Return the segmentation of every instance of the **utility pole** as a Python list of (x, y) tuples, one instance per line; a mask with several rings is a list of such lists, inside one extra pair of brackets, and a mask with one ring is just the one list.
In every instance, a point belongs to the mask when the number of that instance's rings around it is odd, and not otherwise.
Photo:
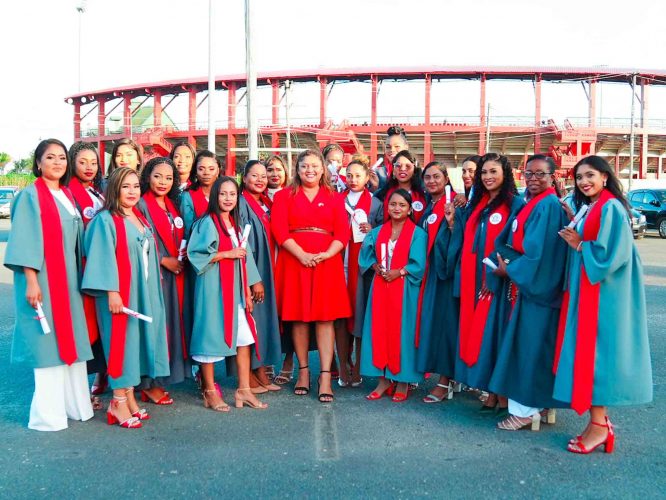
[(253, 53), (254, 49), (253, 44), (253, 31), (252, 27), (253, 21), (252, 4), (252, 0), (245, 0), (245, 24), (246, 46), (246, 96), (247, 100), (248, 160), (258, 159), (258, 118), (256, 108), (257, 76), (253, 58)]
[(631, 104), (631, 112), (630, 135), (630, 159), (629, 172), (628, 187), (628, 191), (630, 191), (632, 187), (633, 172), (634, 158), (634, 131), (635, 109), (635, 93), (636, 77), (636, 73), (632, 73), (631, 92), (632, 97)]
[(81, 64), (82, 42), (82, 17), (86, 7), (86, 0), (82, 0), (76, 8), (78, 14), (78, 54), (77, 83), (77, 87), (79, 94), (81, 91)]
[(490, 111), (491, 107), (490, 103), (487, 104), (486, 127), (486, 145), (485, 154), (487, 154), (490, 150)]
[(209, 0), (209, 36), (208, 59), (208, 150), (216, 154), (215, 136), (216, 132), (214, 106), (215, 83), (214, 66), (214, 39), (213, 35), (214, 31), (214, 0)]
[(291, 142), (290, 121), (290, 106), (289, 97), (290, 93), (291, 81), (285, 80), (285, 103), (286, 111), (285, 109), (286, 129), (286, 140), (287, 158), (287, 162), (289, 170), (289, 176), (293, 175), (292, 174), (292, 161), (291, 150), (292, 146)]

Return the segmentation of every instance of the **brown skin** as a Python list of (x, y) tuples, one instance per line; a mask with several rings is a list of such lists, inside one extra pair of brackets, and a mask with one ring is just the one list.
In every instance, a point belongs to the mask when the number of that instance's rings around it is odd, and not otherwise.
[[(159, 164), (154, 167), (149, 178), (149, 187), (151, 191), (155, 196), (158, 206), (166, 211), (166, 205), (165, 198), (171, 189), (174, 181), (172, 169), (168, 164)], [(176, 257), (166, 256), (160, 259), (161, 266), (173, 273), (177, 275), (182, 271), (185, 264)]]
[(186, 146), (180, 145), (174, 152), (173, 161), (177, 168), (180, 184), (186, 183), (189, 178), (193, 164), (194, 158), (190, 149)]
[(209, 196), (212, 185), (219, 176), (220, 170), (215, 159), (211, 158), (203, 157), (199, 161), (196, 167), (196, 174), (200, 188), (207, 198)]
[(96, 154), (93, 151), (85, 149), (77, 153), (75, 160), (75, 175), (85, 188), (89, 187), (98, 171), (99, 167)]

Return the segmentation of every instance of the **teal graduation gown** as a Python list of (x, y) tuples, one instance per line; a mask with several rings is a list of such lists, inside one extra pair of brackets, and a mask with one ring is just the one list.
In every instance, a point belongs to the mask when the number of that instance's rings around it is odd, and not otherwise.
[[(416, 364), (415, 332), (418, 301), (421, 282), (425, 269), (425, 264), (427, 244), (427, 234), (419, 227), (415, 227), (410, 247), (408, 263), (404, 269), (409, 273), (405, 277), (402, 306), (402, 317), (395, 320), (401, 322), (401, 336), (400, 369), (399, 373), (393, 373), (388, 370), (380, 370), (373, 365), (372, 325), (372, 301), (374, 285), (374, 280), (383, 278), (374, 277), (368, 298), (363, 328), (363, 339), (361, 353), (361, 373), (365, 376), (375, 377), (384, 376), (397, 382), (416, 383), (422, 380), (424, 374), (417, 369)], [(366, 235), (359, 257), (359, 265), (362, 273), (371, 270), (372, 265), (377, 262), (376, 253), (376, 241), (381, 225)], [(385, 313), (392, 314), (392, 310)]]
[[(126, 307), (152, 318), (154, 322), (150, 323), (128, 316), (122, 375), (117, 378), (109, 377), (110, 388), (117, 389), (139, 385), (142, 375), (153, 378), (169, 376), (169, 358), (165, 308), (161, 283), (159, 257), (156, 249), (154, 237), (150, 228), (145, 228), (143, 235), (129, 220), (124, 221), (127, 238), (131, 270), (130, 299)], [(118, 272), (116, 258), (116, 232), (114, 222), (111, 215), (106, 209), (96, 215), (86, 229), (85, 242), (87, 261), (82, 286), (83, 292), (95, 297), (101, 336), (107, 360), (110, 352), (112, 315), (109, 310), (108, 301), (108, 291), (119, 291)], [(147, 262), (144, 262), (144, 242), (147, 242)]]
[[(511, 309), (511, 304), (508, 298), (509, 292), (509, 280), (501, 279), (488, 270), (485, 274), (486, 280), (486, 286), (494, 295), (487, 318), (478, 359), (474, 365), (469, 366), (460, 358), (460, 345), (458, 343), (455, 372), (455, 380), (477, 389), (488, 390), (488, 385), (495, 366), (498, 351)], [(482, 223), (478, 224), (474, 239), (474, 248), (477, 249), (475, 296), (480, 292), (483, 282), (483, 251), (486, 241), (486, 227), (488, 226), (490, 214), (486, 208), (480, 215)], [(456, 243), (449, 246), (449, 252), (453, 255), (460, 255), (462, 246), (465, 225), (472, 211), (468, 206), (464, 211), (457, 211), (453, 231), (455, 235)], [(512, 220), (525, 203), (523, 199), (518, 196), (513, 196), (508, 220)], [(460, 297), (460, 281), (466, 277), (460, 275), (461, 259), (459, 257), (456, 274), (458, 281), (454, 287), (456, 296)], [(497, 261), (495, 256), (492, 260)]]
[[(215, 225), (210, 216), (205, 216), (195, 222), (188, 243), (188, 257), (197, 275), (194, 292), (193, 326), (190, 350), (190, 355), (224, 357), (236, 355), (237, 319), (238, 305), (246, 306), (244, 286), (242, 282), (241, 263), (240, 259), (235, 259), (234, 306), (233, 311), (226, 311), (223, 307), (222, 287), (218, 262), (210, 262), (217, 253), (219, 246), (219, 236)], [(246, 259), (248, 287), (262, 280), (261, 279), (252, 256), (252, 252), (248, 252)], [(224, 333), (224, 319), (226, 314), (234, 314), (232, 344), (226, 345)]]
[(551, 194), (542, 199), (532, 210), (524, 226), (523, 255), (512, 248), (514, 234), (511, 219), (496, 241), (496, 251), (511, 262), (507, 266), (507, 272), (513, 284), (518, 290), (517, 299), (501, 342), (489, 389), (494, 393), (503, 395), (526, 406), (537, 408), (550, 408), (564, 406), (552, 399), (554, 376), (552, 368), (554, 356), (566, 261), (567, 245), (557, 232), (569, 223), (556, 195)]
[[(45, 264), (42, 228), (37, 190), (33, 184), (20, 191), (13, 203), (11, 214), (12, 229), (7, 244), (4, 265), (14, 272), (14, 283), (15, 321), (11, 352), (11, 362), (24, 364), (32, 368), (44, 368), (64, 365), (59, 355), (52, 311), (48, 281), (48, 271)], [(76, 363), (92, 359), (87, 327), (80, 290), (80, 275), (82, 250), (83, 226), (81, 218), (70, 214), (56, 198), (62, 228), (65, 263), (72, 322), (77, 356)], [(43, 310), (52, 332), (44, 335), (35, 311), (26, 300), (27, 282), (24, 271), (25, 267), (37, 270), (37, 279), (42, 292)]]
[(274, 279), (273, 258), (269, 241), (264, 225), (249, 205), (243, 196), (239, 196), (239, 211), (240, 227), (250, 224), (252, 228), (249, 235), (247, 248), (251, 253), (264, 286), (265, 294), (263, 302), (254, 304), (253, 315), (257, 328), (259, 355), (253, 349), (252, 362), (252, 370), (262, 366), (277, 365), (281, 359), (281, 342), (276, 300)]
[[(582, 265), (591, 283), (600, 285), (598, 319), (592, 399), (593, 406), (610, 406), (643, 404), (651, 401), (653, 395), (651, 362), (648, 338), (642, 263), (635, 245), (626, 210), (618, 200), (611, 199), (602, 207), (600, 229), (596, 240), (583, 242), (581, 253), (569, 247), (568, 254), (568, 283), (569, 299), (565, 331), (555, 381), (553, 397), (560, 401), (571, 402), (576, 342), (580, 280)], [(583, 223), (579, 223), (578, 230), (582, 235)]]

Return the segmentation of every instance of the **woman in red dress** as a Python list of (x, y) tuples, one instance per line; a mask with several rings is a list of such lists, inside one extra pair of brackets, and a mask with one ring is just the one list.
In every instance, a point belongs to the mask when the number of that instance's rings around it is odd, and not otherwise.
[(349, 238), (349, 227), (343, 199), (332, 189), (321, 152), (307, 149), (298, 156), (295, 176), (290, 187), (275, 194), (271, 217), (272, 229), (276, 242), (282, 250), (278, 253), (275, 282), (279, 316), (284, 321), (293, 322), (292, 336), (299, 365), (299, 372), (294, 394), (305, 395), (309, 393), (310, 379), (308, 364), (308, 351), (310, 322), (315, 324), (317, 344), (320, 358), (319, 401), (325, 403), (333, 401), (330, 370), (334, 352), (334, 319), (350, 317), (351, 310), (346, 288), (341, 251)]

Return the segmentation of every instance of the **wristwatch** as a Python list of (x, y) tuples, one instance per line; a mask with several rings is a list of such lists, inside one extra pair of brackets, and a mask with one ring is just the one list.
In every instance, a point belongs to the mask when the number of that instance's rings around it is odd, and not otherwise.
[(403, 277), (404, 278), (407, 274), (406, 270), (403, 268), (402, 267), (399, 271), (400, 275), (400, 277)]

